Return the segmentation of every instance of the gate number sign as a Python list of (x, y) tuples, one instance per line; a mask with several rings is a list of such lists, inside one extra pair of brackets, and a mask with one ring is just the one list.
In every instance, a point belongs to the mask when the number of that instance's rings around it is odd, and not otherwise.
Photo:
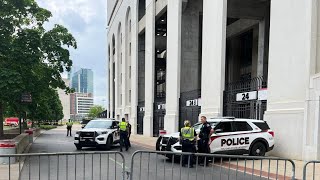
[(256, 100), (257, 98), (257, 91), (250, 91), (252, 92), (248, 92), (238, 93), (236, 96), (236, 101), (241, 101)]
[(186, 103), (187, 108), (188, 107), (197, 106), (201, 106), (201, 98), (197, 98), (199, 99), (187, 100)]

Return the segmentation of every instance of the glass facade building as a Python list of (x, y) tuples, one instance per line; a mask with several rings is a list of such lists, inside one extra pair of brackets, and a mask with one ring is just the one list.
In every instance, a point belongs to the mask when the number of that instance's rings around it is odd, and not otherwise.
[(71, 85), (75, 90), (75, 92), (82, 93), (88, 93), (93, 95), (93, 71), (90, 69), (80, 69), (80, 70), (74, 73), (72, 77), (72, 81)]

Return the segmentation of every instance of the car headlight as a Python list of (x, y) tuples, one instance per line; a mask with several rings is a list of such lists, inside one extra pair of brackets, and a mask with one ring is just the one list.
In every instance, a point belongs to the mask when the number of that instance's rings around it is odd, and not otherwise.
[(78, 132), (77, 130), (76, 134), (80, 134), (79, 130)]
[(102, 134), (107, 134), (107, 131), (103, 132), (100, 133)]

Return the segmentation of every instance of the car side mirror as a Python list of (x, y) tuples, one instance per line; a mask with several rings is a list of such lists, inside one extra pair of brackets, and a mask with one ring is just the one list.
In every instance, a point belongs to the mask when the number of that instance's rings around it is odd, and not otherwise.
[(224, 131), (221, 129), (217, 129), (213, 132), (216, 133), (222, 133)]

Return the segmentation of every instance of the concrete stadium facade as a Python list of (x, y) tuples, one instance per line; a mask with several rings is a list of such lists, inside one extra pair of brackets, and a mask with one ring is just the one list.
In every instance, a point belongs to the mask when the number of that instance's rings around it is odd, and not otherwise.
[(131, 122), (134, 133), (149, 136), (157, 136), (159, 131), (164, 129), (168, 132), (176, 132), (182, 124), (183, 120), (187, 119), (196, 122), (201, 114), (208, 117), (229, 116), (243, 118), (264, 119), (275, 132), (276, 146), (271, 155), (297, 159), (320, 159), (320, 125), (319, 120), (320, 98), (320, 13), (320, 2), (316, 0), (240, 0), (108, 0), (108, 24), (109, 102), (109, 117), (120, 119), (124, 117)]

